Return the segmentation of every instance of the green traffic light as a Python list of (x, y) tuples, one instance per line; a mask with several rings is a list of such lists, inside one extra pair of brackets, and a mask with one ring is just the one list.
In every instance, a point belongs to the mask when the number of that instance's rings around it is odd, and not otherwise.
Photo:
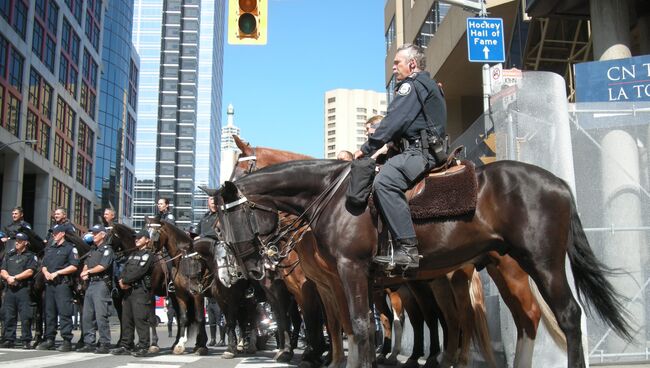
[(244, 13), (246, 14), (241, 15), (238, 21), (239, 28), (243, 34), (252, 34), (255, 32), (256, 28), (256, 17), (253, 15), (249, 13)]

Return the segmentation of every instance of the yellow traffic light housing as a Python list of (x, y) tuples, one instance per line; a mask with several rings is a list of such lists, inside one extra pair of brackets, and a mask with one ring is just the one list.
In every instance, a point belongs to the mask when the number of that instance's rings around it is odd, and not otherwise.
[(228, 43), (235, 45), (265, 45), (267, 42), (267, 20), (268, 0), (229, 0), (228, 25)]

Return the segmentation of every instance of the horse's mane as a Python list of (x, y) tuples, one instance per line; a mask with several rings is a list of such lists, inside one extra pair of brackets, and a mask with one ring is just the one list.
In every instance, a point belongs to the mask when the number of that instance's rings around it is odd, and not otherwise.
[[(341, 160), (313, 159), (308, 160), (302, 160), (290, 161), (269, 166), (260, 169), (240, 178), (235, 181), (238, 184), (244, 184), (250, 181), (255, 180), (259, 177), (271, 174), (285, 173), (290, 176), (292, 172), (307, 172), (314, 175), (325, 175), (329, 174), (336, 175), (345, 167), (350, 165), (350, 162)], [(301, 180), (305, 178), (297, 177)]]
[[(313, 160), (314, 157), (307, 155), (302, 154), (289, 151), (272, 148), (264, 147), (255, 147), (255, 152), (258, 157), (261, 153), (270, 154), (274, 156), (280, 155), (285, 156), (295, 157), (294, 160)], [(269, 151), (268, 153), (263, 151)]]
[[(118, 223), (114, 223), (112, 226), (112, 236), (118, 238), (123, 250), (126, 249), (130, 249), (135, 247), (134, 233), (133, 229), (126, 225)], [(130, 246), (128, 248), (124, 246), (126, 245)]]

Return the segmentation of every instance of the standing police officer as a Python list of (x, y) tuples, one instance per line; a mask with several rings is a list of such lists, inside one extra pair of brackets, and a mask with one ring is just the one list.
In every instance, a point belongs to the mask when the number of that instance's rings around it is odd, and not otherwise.
[[(112, 270), (114, 255), (112, 248), (106, 244), (107, 230), (102, 224), (96, 224), (91, 229), (94, 244), (89, 252), (80, 276), (82, 280), (89, 280), (89, 284), (84, 297), (82, 326), (84, 333), (83, 340), (85, 345), (76, 351), (83, 352), (94, 352), (100, 354), (107, 354), (110, 349), (111, 337), (108, 317), (109, 311)], [(95, 348), (95, 333), (97, 329), (99, 333), (99, 347)]]
[(42, 271), (46, 280), (45, 291), (45, 318), (46, 322), (45, 341), (38, 345), (37, 350), (53, 350), (57, 327), (57, 316), (60, 324), (60, 332), (64, 343), (56, 350), (64, 352), (72, 350), (71, 342), (73, 335), (72, 315), (73, 311), (72, 276), (77, 270), (79, 259), (77, 250), (72, 243), (66, 241), (65, 236), (66, 232), (71, 232), (75, 229), (69, 224), (59, 224), (52, 228), (53, 243), (45, 249), (42, 267)]
[[(355, 154), (355, 158), (371, 155), (390, 141), (405, 140), (408, 145), (402, 152), (390, 158), (384, 165), (374, 180), (375, 199), (398, 247), (394, 252), (394, 256), (381, 256), (374, 259), (379, 262), (390, 263), (392, 259), (395, 264), (411, 267), (419, 267), (418, 244), (408, 204), (404, 193), (423, 174), (435, 165), (435, 159), (428, 149), (430, 137), (441, 137), (445, 136), (446, 116), (446, 107), (442, 90), (425, 70), (425, 57), (421, 48), (411, 44), (406, 44), (398, 48), (394, 60), (393, 71), (398, 82), (395, 95), (386, 115), (377, 129)], [(427, 117), (433, 120), (432, 124), (427, 123)]]
[(32, 312), (29, 291), (30, 283), (37, 269), (38, 265), (36, 255), (26, 249), (29, 239), (26, 234), (19, 232), (15, 234), (16, 243), (15, 248), (9, 251), (5, 256), (0, 269), (0, 275), (7, 285), (3, 302), (4, 311), (5, 341), (0, 344), (1, 348), (13, 348), (15, 343), (17, 322), (17, 315), (20, 315), (22, 333), (21, 338), (24, 349), (31, 349), (30, 343), (32, 338), (31, 328)]
[(138, 344), (131, 354), (139, 358), (147, 355), (150, 343), (149, 320), (148, 313), (152, 302), (151, 283), (151, 275), (153, 268), (154, 257), (149, 249), (151, 241), (148, 233), (142, 229), (136, 236), (136, 243), (137, 251), (133, 252), (128, 258), (119, 282), (119, 286), (125, 293), (122, 303), (123, 310), (122, 315), (122, 336), (117, 348), (110, 350), (111, 354), (120, 355), (128, 353), (128, 349), (133, 346), (134, 334), (134, 326), (137, 331), (139, 339)]
[(169, 208), (169, 200), (166, 198), (160, 198), (157, 202), (158, 214), (154, 217), (160, 222), (165, 221), (175, 225), (175, 219)]

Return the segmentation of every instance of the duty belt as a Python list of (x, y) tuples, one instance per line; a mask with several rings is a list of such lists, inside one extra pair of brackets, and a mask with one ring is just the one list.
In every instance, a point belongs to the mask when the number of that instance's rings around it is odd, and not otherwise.
[(102, 281), (109, 278), (109, 276), (107, 275), (101, 275), (99, 276), (90, 276), (89, 279), (91, 282), (96, 281)]

